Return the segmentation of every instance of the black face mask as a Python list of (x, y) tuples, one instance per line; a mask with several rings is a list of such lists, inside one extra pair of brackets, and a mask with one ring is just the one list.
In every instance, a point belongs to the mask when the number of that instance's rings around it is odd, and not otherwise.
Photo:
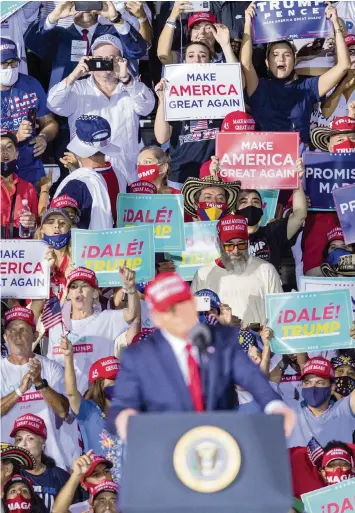
[(254, 226), (258, 224), (263, 215), (263, 209), (258, 207), (252, 206), (248, 206), (248, 207), (241, 209), (237, 210), (236, 213), (237, 215), (241, 215), (245, 217), (247, 219), (249, 227), (250, 226)]
[(15, 172), (16, 172), (17, 166), (17, 160), (13, 160), (11, 161), (5, 162), (1, 162), (1, 176), (5, 177), (6, 178), (11, 174)]

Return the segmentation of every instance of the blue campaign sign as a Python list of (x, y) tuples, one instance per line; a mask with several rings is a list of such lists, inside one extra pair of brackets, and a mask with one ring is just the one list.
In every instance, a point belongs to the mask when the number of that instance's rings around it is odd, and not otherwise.
[(187, 281), (192, 281), (195, 274), (200, 267), (212, 263), (219, 255), (216, 243), (217, 236), (216, 231), (217, 221), (205, 221), (203, 222), (197, 222), (185, 223), (185, 238), (186, 250), (183, 252), (174, 252), (166, 255), (166, 259), (170, 259), (174, 261), (176, 267), (176, 271)]
[(154, 234), (152, 224), (132, 227), (104, 230), (92, 230), (72, 229), (72, 255), (74, 266), (83, 266), (93, 270), (96, 274), (100, 287), (118, 286), (122, 285), (119, 272), (119, 268), (125, 265), (136, 272), (136, 282), (143, 282), (151, 280), (155, 275), (155, 265)]
[(355, 511), (355, 479), (348, 479), (339, 483), (328, 486), (303, 494), (301, 498), (304, 504), (306, 513), (343, 513)]
[(343, 231), (346, 244), (351, 244), (355, 242), (355, 183), (354, 185), (334, 190), (333, 193), (334, 201), (340, 223)]
[(305, 170), (305, 192), (310, 197), (311, 203), (309, 210), (322, 211), (330, 211), (335, 210), (333, 195), (334, 190), (351, 185), (355, 183), (355, 153), (341, 154), (313, 152), (307, 152), (303, 155)]
[(306, 293), (302, 292), (271, 294), (266, 294), (266, 315), (268, 320), (268, 326), (274, 331), (274, 337), (271, 341), (271, 350), (277, 354), (290, 354), (324, 350), (331, 350), (355, 347), (355, 340), (350, 337), (349, 331), (352, 324), (352, 315), (351, 298), (349, 289), (340, 290), (313, 292)]
[(258, 191), (261, 196), (262, 200), (263, 216), (260, 222), (259, 221), (260, 226), (265, 226), (274, 218), (278, 200), (279, 192), (278, 190), (260, 190)]
[(257, 9), (255, 18), (253, 20), (253, 41), (257, 43), (264, 43), (282, 40), (322, 37), (333, 36), (333, 27), (330, 21), (327, 20), (325, 15), (326, 3), (322, 1), (258, 1), (256, 3)]
[(179, 194), (119, 194), (117, 200), (117, 210), (118, 226), (128, 226), (144, 224), (150, 224), (154, 225), (155, 252), (185, 251), (185, 245), (184, 220), (183, 195)]

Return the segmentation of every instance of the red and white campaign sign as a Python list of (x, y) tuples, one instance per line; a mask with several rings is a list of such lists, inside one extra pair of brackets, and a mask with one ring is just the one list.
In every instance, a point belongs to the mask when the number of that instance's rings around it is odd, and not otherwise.
[(217, 133), (216, 144), (216, 154), (220, 162), (220, 171), (219, 176), (226, 182), (240, 180), (243, 189), (298, 189), (298, 175), (296, 169), (296, 161), (299, 155), (299, 134), (295, 132), (284, 133), (278, 132), (242, 132), (240, 133)]
[(187, 64), (165, 65), (164, 70), (164, 76), (167, 80), (166, 88), (164, 94), (165, 121), (208, 119), (222, 119), (230, 112), (238, 110), (245, 111), (240, 64), (215, 63), (217, 64)]

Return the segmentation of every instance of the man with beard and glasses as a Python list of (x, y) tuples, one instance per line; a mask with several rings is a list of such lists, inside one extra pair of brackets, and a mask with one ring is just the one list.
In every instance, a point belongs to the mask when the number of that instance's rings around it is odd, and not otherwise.
[(244, 326), (254, 322), (265, 326), (266, 320), (264, 299), (266, 293), (281, 293), (282, 289), (279, 275), (273, 265), (259, 258), (248, 255), (248, 242), (249, 238), (247, 221), (243, 216), (230, 214), (220, 219), (217, 225), (217, 229), (220, 258), (211, 264), (202, 267), (197, 271), (191, 286), (193, 292), (206, 288), (214, 291), (220, 298), (222, 302), (231, 306), (233, 315), (241, 318)]

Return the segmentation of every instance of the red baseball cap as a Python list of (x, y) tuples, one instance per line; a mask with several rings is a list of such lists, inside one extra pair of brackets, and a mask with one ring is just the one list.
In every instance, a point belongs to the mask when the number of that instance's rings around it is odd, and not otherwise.
[(98, 360), (90, 367), (89, 374), (89, 382), (90, 384), (96, 380), (101, 378), (115, 380), (120, 367), (119, 361), (115, 356), (108, 357), (102, 358)]
[(5, 312), (4, 319), (5, 326), (9, 324), (12, 320), (22, 320), (33, 328), (35, 329), (36, 326), (33, 312), (29, 309), (21, 306), (15, 306)]
[(82, 485), (85, 481), (85, 479), (91, 476), (97, 466), (102, 463), (105, 464), (108, 468), (112, 468), (113, 467), (113, 463), (109, 460), (104, 457), (104, 456), (92, 454), (91, 457), (93, 460), (89, 469), (84, 475), (81, 479), (81, 481)]
[(248, 225), (247, 221), (245, 217), (238, 215), (230, 214), (220, 219), (217, 224), (217, 231), (219, 238), (222, 242), (226, 242), (233, 239), (242, 239), (248, 242), (249, 238), (248, 229)]
[(349, 34), (344, 37), (345, 42), (348, 47), (353, 46), (355, 46), (355, 35), (353, 34)]
[(78, 202), (73, 198), (66, 194), (53, 198), (50, 204), (50, 208), (63, 209), (61, 208), (70, 207), (76, 209), (79, 215), (80, 215), (80, 211)]
[(339, 135), (339, 133), (348, 133), (355, 132), (355, 119), (352, 118), (348, 116), (344, 116), (340, 117), (337, 117), (332, 120), (330, 127), (331, 129), (330, 136), (337, 135)]
[(347, 462), (351, 465), (353, 466), (353, 459), (351, 455), (345, 450), (343, 448), (337, 447), (338, 448), (333, 448), (324, 453), (322, 460), (321, 465), (323, 468), (327, 466), (331, 461), (338, 460), (343, 460)]
[(193, 297), (187, 282), (183, 280), (179, 274), (172, 272), (158, 274), (154, 280), (150, 282), (145, 291), (145, 299), (149, 308), (160, 312), (166, 312), (173, 306), (178, 303), (191, 300)]
[(94, 500), (100, 493), (105, 492), (111, 492), (117, 495), (118, 495), (119, 491), (119, 485), (112, 481), (104, 480), (106, 481), (103, 481), (95, 487), (91, 488), (90, 492)]
[(245, 112), (241, 111), (233, 111), (235, 112), (228, 113), (225, 117), (222, 124), (221, 128), (221, 132), (227, 132), (229, 133), (239, 131), (255, 131), (255, 121), (253, 117), (249, 114)]
[(129, 186), (130, 193), (139, 194), (157, 194), (157, 188), (153, 183), (141, 180), (140, 180), (133, 183)]
[(74, 281), (81, 280), (85, 282), (94, 288), (98, 288), (98, 282), (96, 276), (96, 274), (91, 270), (87, 268), (83, 267), (79, 267), (70, 273), (68, 277), (66, 285), (68, 289), (70, 286)]
[(334, 369), (330, 361), (322, 357), (313, 357), (307, 361), (303, 368), (303, 373), (302, 371), (301, 379), (303, 379), (306, 375), (313, 374), (321, 378), (325, 379), (329, 379), (334, 378)]
[(45, 440), (47, 439), (47, 431), (45, 423), (42, 418), (30, 413), (21, 416), (16, 419), (12, 430), (9, 437), (14, 437), (17, 431), (22, 430), (29, 431), (34, 434), (39, 436)]
[(335, 240), (340, 240), (344, 241), (344, 235), (342, 229), (338, 226), (333, 228), (328, 232), (327, 233), (327, 237), (328, 243), (329, 243)]
[(197, 12), (193, 14), (188, 18), (188, 31), (190, 31), (193, 26), (197, 23), (202, 22), (207, 22), (212, 24), (216, 24), (217, 20), (215, 16), (210, 12)]

